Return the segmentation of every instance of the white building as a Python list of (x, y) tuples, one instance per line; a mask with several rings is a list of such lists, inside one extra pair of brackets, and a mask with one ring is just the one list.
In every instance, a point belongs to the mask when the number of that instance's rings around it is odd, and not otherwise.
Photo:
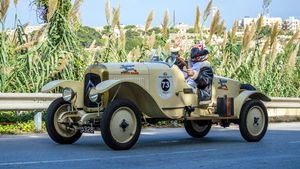
[(26, 35), (27, 34), (40, 30), (45, 24), (39, 24), (41, 25), (31, 26), (26, 26), (24, 32), (25, 30)]
[(263, 17), (263, 26), (270, 26), (271, 27), (277, 23), (279, 24), (279, 27), (282, 27), (283, 23), (282, 18), (278, 17)]
[[(23, 25), (24, 31), (25, 34), (29, 34), (36, 31), (40, 30), (45, 24), (41, 24), (39, 25), (31, 26), (27, 25)], [(5, 32), (9, 35), (13, 35), (15, 33), (16, 29), (7, 29), (7, 32)]]
[(192, 28), (193, 27), (186, 24), (180, 23), (176, 25), (175, 24), (174, 28), (179, 30), (179, 33), (186, 33), (188, 29)]
[[(264, 16), (263, 19), (263, 26), (269, 26), (271, 27), (277, 23), (278, 23), (280, 28), (281, 26), (282, 28), (283, 24), (282, 18), (278, 17), (268, 17)], [(243, 17), (243, 19), (239, 21), (239, 25), (244, 28), (247, 26), (251, 26), (254, 22), (255, 24), (259, 18), (260, 17), (254, 18), (245, 17), (244, 19)]]
[(145, 30), (145, 26), (143, 25), (138, 24), (136, 25), (135, 25), (138, 31), (139, 30), (144, 31)]
[(296, 32), (299, 28), (300, 30), (300, 20), (299, 20), (294, 17), (289, 17), (288, 19), (284, 21), (284, 27), (282, 27), (286, 30), (291, 30), (289, 31)]
[(96, 31), (101, 32), (105, 29), (104, 28), (103, 26), (98, 26), (100, 27), (93, 27)]
[[(289, 17), (289, 18), (285, 20), (281, 20), (283, 19), (279, 17), (268, 17), (264, 16), (263, 19), (263, 26), (268, 26), (273, 27), (274, 24), (278, 23), (280, 28), (281, 28), (284, 30), (286, 30), (291, 31), (295, 33), (299, 28), (300, 30), (300, 20), (294, 17)], [(254, 23), (256, 23), (259, 17), (255, 18), (244, 17), (246, 18), (242, 18), (244, 19), (238, 21), (238, 24), (241, 29), (239, 29), (239, 32), (243, 31), (246, 27), (246, 26), (250, 26)]]

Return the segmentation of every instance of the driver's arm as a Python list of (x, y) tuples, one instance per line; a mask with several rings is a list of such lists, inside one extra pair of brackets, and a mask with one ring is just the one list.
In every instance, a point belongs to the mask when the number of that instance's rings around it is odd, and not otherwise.
[(193, 80), (195, 80), (197, 77), (199, 73), (198, 71), (192, 69), (188, 69), (187, 72), (189, 77)]
[(180, 68), (178, 69), (184, 70), (185, 67), (186, 69), (186, 63), (185, 65), (186, 61), (184, 59), (179, 56), (177, 56), (176, 59), (175, 65), (176, 65)]

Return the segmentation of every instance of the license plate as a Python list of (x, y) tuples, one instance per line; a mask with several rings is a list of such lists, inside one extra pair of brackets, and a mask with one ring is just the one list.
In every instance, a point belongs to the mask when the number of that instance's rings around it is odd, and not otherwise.
[(80, 128), (80, 132), (83, 133), (94, 133), (94, 131), (93, 127), (89, 126), (81, 126)]

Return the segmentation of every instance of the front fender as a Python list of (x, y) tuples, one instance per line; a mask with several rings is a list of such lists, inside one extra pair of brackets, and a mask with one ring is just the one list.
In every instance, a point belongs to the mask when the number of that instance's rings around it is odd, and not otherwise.
[(112, 88), (122, 83), (123, 82), (127, 82), (124, 80), (108, 80), (104, 81), (100, 83), (96, 86), (95, 90), (92, 90), (93, 94), (94, 92), (97, 93), (103, 93), (110, 90)]
[(271, 101), (271, 98), (270, 98), (264, 94), (258, 91), (249, 91), (247, 90), (242, 92), (235, 98), (234, 103), (235, 106), (234, 107), (235, 116), (239, 117), (240, 113), (241, 110), (244, 103), (249, 99), (255, 99), (267, 102)]
[(121, 80), (107, 80), (100, 83), (94, 88), (96, 89), (91, 90), (91, 93), (109, 93), (109, 98), (108, 102), (112, 101), (114, 99), (127, 99), (133, 102), (146, 116), (154, 118), (168, 118), (168, 117), (160, 107), (156, 100), (151, 95), (147, 90), (137, 83), (134, 82), (129, 80), (123, 79), (119, 79)]
[(58, 87), (62, 87), (63, 88), (68, 87), (72, 89), (76, 94), (76, 98), (75, 105), (77, 108), (82, 108), (83, 106), (83, 97), (84, 99), (83, 92), (83, 83), (79, 81), (65, 80), (54, 80), (56, 81), (52, 81), (43, 86), (41, 91), (44, 93), (49, 92), (53, 90)]

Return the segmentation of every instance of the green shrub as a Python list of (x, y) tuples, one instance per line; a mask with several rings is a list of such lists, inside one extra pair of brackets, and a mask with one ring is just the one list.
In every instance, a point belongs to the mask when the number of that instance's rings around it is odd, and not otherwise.
[[(35, 113), (33, 112), (23, 112), (19, 113), (15, 112), (0, 112), (0, 122), (16, 123), (21, 122), (27, 122), (33, 120), (34, 118)], [(45, 113), (43, 113), (43, 120), (45, 120)]]
[(12, 124), (4, 125), (0, 124), (0, 134), (23, 134), (28, 133), (41, 132), (45, 132), (45, 122), (42, 123), (42, 131), (37, 131), (35, 128), (34, 122), (33, 120), (29, 120), (31, 121), (16, 123), (17, 124)]

